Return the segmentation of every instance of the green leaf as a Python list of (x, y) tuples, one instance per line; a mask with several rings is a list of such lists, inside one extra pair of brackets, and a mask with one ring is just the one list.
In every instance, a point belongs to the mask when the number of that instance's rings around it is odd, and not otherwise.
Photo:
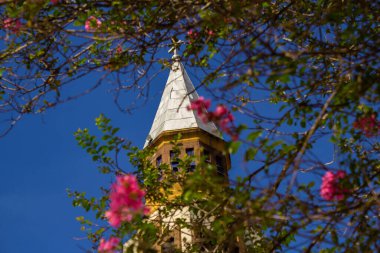
[(230, 142), (229, 147), (229, 151), (231, 154), (235, 154), (238, 150), (242, 143), (239, 141), (235, 141), (237, 142)]
[(118, 128), (113, 128), (112, 132), (110, 133), (113, 135), (117, 133), (120, 129)]
[(245, 155), (245, 159), (246, 161), (253, 160), (255, 157), (258, 151), (258, 149), (256, 148), (250, 148), (246, 151)]
[(262, 135), (262, 131), (255, 131), (257, 132), (252, 132), (247, 136), (247, 140), (251, 141), (255, 141), (256, 139)]
[(79, 20), (75, 20), (77, 21), (74, 21), (73, 25), (76, 26), (82, 26), (85, 24), (81, 21)]

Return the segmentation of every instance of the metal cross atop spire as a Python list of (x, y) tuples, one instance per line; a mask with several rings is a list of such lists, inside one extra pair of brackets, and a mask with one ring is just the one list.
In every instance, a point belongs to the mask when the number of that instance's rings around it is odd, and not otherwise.
[(178, 49), (180, 48), (181, 44), (185, 43), (181, 40), (179, 40), (175, 37), (173, 37), (171, 38), (173, 45), (172, 43), (172, 47), (171, 47), (168, 52), (171, 53), (173, 53), (172, 59), (178, 61), (180, 59), (180, 55), (178, 55)]

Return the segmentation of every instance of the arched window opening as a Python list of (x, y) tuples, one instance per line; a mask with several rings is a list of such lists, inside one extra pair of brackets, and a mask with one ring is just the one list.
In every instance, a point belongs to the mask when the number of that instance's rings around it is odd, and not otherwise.
[(215, 159), (217, 171), (218, 174), (225, 175), (225, 167), (224, 158), (220, 156), (216, 156)]
[[(187, 172), (193, 172), (195, 170), (196, 166), (196, 164), (194, 160), (193, 160), (192, 160), (188, 168), (187, 167)], [(188, 157), (192, 157), (192, 159), (194, 159), (194, 148), (187, 148), (186, 150), (186, 154)]]
[(175, 151), (171, 150), (170, 153), (170, 157), (172, 172), (178, 172), (179, 168), (178, 167), (179, 164), (176, 153)]
[(162, 171), (160, 167), (160, 166), (162, 163), (162, 157), (161, 155), (157, 157), (156, 160), (156, 167), (157, 167), (159, 171), (158, 170), (159, 178), (160, 179), (162, 179)]
[(206, 164), (207, 163), (211, 163), (211, 155), (209, 151), (205, 149), (203, 151), (203, 155), (205, 159)]

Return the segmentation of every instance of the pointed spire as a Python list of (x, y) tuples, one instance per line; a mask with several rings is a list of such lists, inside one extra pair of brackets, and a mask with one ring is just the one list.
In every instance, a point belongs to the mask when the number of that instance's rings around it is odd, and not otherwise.
[(144, 148), (157, 138), (162, 132), (197, 128), (201, 129), (215, 136), (219, 137), (221, 136), (216, 126), (213, 122), (204, 123), (195, 112), (191, 110), (187, 110), (187, 106), (190, 105), (191, 101), (197, 100), (199, 97), (184, 67), (180, 61), (180, 57), (177, 51), (182, 41), (173, 41), (173, 47), (168, 51), (174, 53), (172, 58), (173, 62), (166, 85), (163, 92), (160, 103), (153, 122), (151, 129), (144, 145)]

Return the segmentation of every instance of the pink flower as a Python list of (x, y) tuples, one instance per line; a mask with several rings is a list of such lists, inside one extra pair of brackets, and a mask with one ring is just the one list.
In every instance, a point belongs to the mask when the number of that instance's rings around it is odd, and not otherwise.
[(214, 36), (215, 35), (214, 31), (210, 30), (208, 30), (207, 33), (209, 36)]
[[(194, 29), (190, 29), (187, 33), (187, 35), (191, 41), (194, 40), (199, 36), (199, 33), (198, 32), (193, 30)], [(189, 42), (191, 43), (193, 42)]]
[(228, 109), (223, 105), (218, 105), (214, 112), (208, 112), (207, 109), (211, 106), (211, 101), (207, 100), (202, 97), (198, 97), (200, 98), (192, 102), (187, 108), (189, 110), (193, 110), (197, 111), (197, 115), (204, 123), (213, 122), (220, 127), (221, 130), (231, 136), (231, 139), (235, 141), (239, 139), (236, 129), (233, 124), (234, 118)]
[(191, 29), (187, 32), (187, 35), (190, 37), (192, 37), (197, 33)]
[(204, 97), (200, 96), (202, 97), (199, 97), (198, 101), (199, 101), (203, 104), (206, 109), (207, 109), (209, 108), (211, 104), (211, 100), (209, 99), (204, 99)]
[(145, 193), (139, 186), (136, 177), (132, 175), (124, 175), (122, 176), (118, 176), (116, 182), (112, 186), (110, 197), (110, 208), (105, 215), (111, 225), (115, 227), (119, 227), (122, 222), (130, 222), (135, 215), (148, 214), (150, 210), (144, 205), (143, 200)]
[(222, 117), (227, 114), (228, 114), (228, 109), (223, 105), (218, 105), (214, 113), (214, 116), (217, 117)]
[(98, 252), (101, 253), (114, 253), (118, 246), (119, 246), (120, 240), (119, 238), (115, 237), (110, 237), (110, 238), (107, 242), (103, 237), (100, 241), (99, 247), (98, 248)]
[(328, 201), (337, 200), (343, 200), (345, 196), (345, 193), (347, 193), (347, 189), (343, 189), (339, 184), (341, 179), (344, 179), (346, 176), (346, 172), (340, 170), (335, 174), (330, 171), (326, 172), (322, 179), (322, 183), (320, 189), (320, 193), (321, 197)]
[(97, 29), (101, 27), (102, 22), (98, 19), (93, 16), (90, 16), (85, 22), (85, 30), (88, 32), (92, 32)]
[(371, 137), (375, 135), (378, 135), (380, 131), (380, 123), (377, 119), (375, 114), (370, 115), (372, 116), (366, 116), (358, 119), (354, 122), (353, 127), (360, 130), (365, 133), (366, 137)]
[(346, 177), (346, 172), (341, 170), (339, 170), (338, 172), (337, 170), (336, 177), (337, 178), (342, 179)]
[(116, 49), (116, 53), (119, 54), (121, 54), (123, 51), (123, 49), (121, 45), (118, 45)]
[(8, 18), (4, 20), (3, 24), (5, 29), (6, 29), (14, 33), (18, 33), (19, 32), (22, 25), (20, 20), (15, 18)]
[(196, 100), (191, 102), (191, 104), (186, 108), (189, 110), (196, 110), (199, 117), (207, 113), (207, 109), (209, 108), (211, 104), (211, 100), (207, 100), (203, 98), (205, 97), (200, 97)]
[(60, 0), (51, 0), (51, 3), (54, 5), (58, 4)]
[(228, 127), (229, 129), (229, 125), (231, 122), (232, 121), (228, 118), (224, 118), (219, 120), (219, 124), (218, 124), (221, 128), (223, 131), (227, 131)]

